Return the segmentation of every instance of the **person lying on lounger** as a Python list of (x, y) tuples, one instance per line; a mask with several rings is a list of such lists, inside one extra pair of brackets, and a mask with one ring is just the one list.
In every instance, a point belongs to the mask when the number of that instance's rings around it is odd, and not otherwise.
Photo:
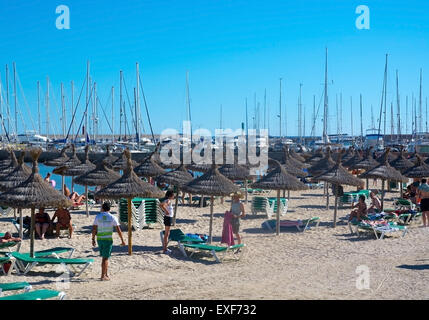
[(363, 195), (359, 196), (359, 200), (357, 204), (352, 206), (352, 208), (357, 208), (351, 212), (349, 217), (349, 221), (353, 220), (355, 217), (358, 221), (362, 220), (363, 217), (367, 215), (367, 206), (365, 202), (365, 197), (366, 196)]
[(368, 213), (372, 213), (381, 212), (381, 202), (378, 198), (376, 194), (379, 193), (376, 191), (371, 191), (370, 193), (371, 203), (370, 207), (368, 209)]
[(21, 238), (16, 238), (12, 237), (11, 233), (9, 232), (7, 232), (3, 235), (5, 236), (0, 237), (0, 243), (16, 242), (20, 242), (21, 240)]
[(85, 198), (85, 196), (84, 195), (80, 195), (76, 192), (71, 193), (70, 191), (64, 183), (64, 195), (70, 199), (75, 203), (82, 203), (82, 202)]

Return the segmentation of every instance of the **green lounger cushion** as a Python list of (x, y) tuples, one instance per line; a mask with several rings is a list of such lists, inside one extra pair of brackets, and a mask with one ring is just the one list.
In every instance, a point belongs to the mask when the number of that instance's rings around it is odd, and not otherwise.
[(20, 290), (30, 286), (31, 285), (27, 282), (15, 282), (13, 283), (4, 283), (0, 284), (0, 289), (3, 291)]
[(63, 264), (61, 263), (68, 264), (84, 264), (95, 261), (94, 260), (94, 259), (81, 258), (75, 259), (65, 259), (59, 258), (61, 259), (53, 258), (45, 258), (41, 257), (37, 258), (31, 258), (28, 254), (24, 254), (16, 252), (12, 252), (11, 255), (17, 259), (21, 261), (23, 261), (27, 263), (31, 263), (36, 262), (42, 264)]
[(18, 243), (11, 241), (13, 242), (0, 243), (0, 249), (2, 249), (12, 247), (16, 245)]
[(202, 243), (205, 242), (201, 239), (199, 240), (195, 238), (189, 237), (184, 234), (182, 230), (178, 229), (172, 229), (171, 231), (170, 229), (169, 240), (171, 241), (175, 241), (185, 243), (183, 242), (194, 243)]
[(228, 247), (224, 246), (218, 246), (206, 244), (182, 244), (186, 247), (202, 250), (213, 251), (217, 252), (221, 252), (230, 249), (235, 249), (239, 248), (244, 247), (244, 244), (239, 244)]
[(0, 300), (41, 300), (58, 297), (61, 292), (59, 291), (50, 290), (46, 289), (39, 289), (41, 290), (28, 291), (30, 292), (20, 294), (7, 296), (3, 297), (0, 297)]
[[(50, 256), (54, 254), (59, 254), (69, 252), (74, 249), (70, 248), (64, 247), (55, 247), (55, 248), (39, 251), (34, 252), (34, 256), (37, 258), (46, 257)], [(24, 254), (29, 256), (29, 253), (22, 253)]]

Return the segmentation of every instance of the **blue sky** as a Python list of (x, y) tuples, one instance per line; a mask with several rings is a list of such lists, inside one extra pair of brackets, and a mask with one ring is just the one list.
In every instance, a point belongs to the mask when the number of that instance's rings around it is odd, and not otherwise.
[[(314, 94), (318, 105), (323, 91), (325, 47), (329, 49), (329, 133), (337, 133), (337, 125), (335, 99), (341, 92), (343, 97), (342, 128), (344, 133), (351, 133), (350, 96), (353, 100), (354, 134), (360, 134), (359, 93), (363, 96), (364, 130), (371, 125), (371, 104), (377, 120), (380, 106), (385, 54), (389, 53), (388, 92), (388, 130), (390, 134), (390, 102), (394, 102), (396, 115), (395, 70), (399, 71), (402, 123), (406, 122), (405, 98), (409, 96), (409, 119), (411, 119), (411, 95), (419, 96), (419, 69), (423, 68), (423, 102), (428, 94), (429, 4), (424, 1), (362, 1), (340, 0), (276, 1), (210, 0), (164, 1), (12, 1), (0, 0), (0, 73), (3, 89), (5, 85), (5, 64), (12, 70), (12, 62), (16, 62), (19, 79), (25, 96), (18, 90), (18, 131), (37, 129), (37, 80), (41, 81), (43, 98), (46, 90), (46, 76), (51, 80), (51, 132), (60, 133), (60, 82), (64, 83), (68, 113), (70, 108), (70, 81), (75, 81), (75, 103), (85, 77), (86, 61), (90, 60), (92, 80), (96, 81), (99, 98), (111, 121), (110, 89), (115, 86), (115, 128), (119, 128), (119, 71), (123, 70), (128, 91), (131, 95), (136, 82), (135, 63), (139, 62), (140, 72), (154, 131), (159, 134), (165, 128), (181, 129), (181, 122), (186, 119), (186, 72), (189, 72), (193, 127), (213, 130), (219, 126), (221, 104), (223, 109), (223, 127), (237, 129), (245, 119), (245, 99), (248, 98), (249, 126), (253, 128), (254, 94), (261, 107), (261, 128), (263, 124), (263, 95), (266, 88), (269, 110), (270, 134), (279, 134), (279, 77), (283, 78), (283, 113), (287, 116), (281, 132), (297, 136), (297, 110), (299, 83), (303, 84), (303, 102), (306, 118), (306, 135), (310, 133)], [(70, 9), (70, 30), (58, 30), (55, 26), (57, 5), (66, 4)], [(370, 30), (358, 30), (355, 25), (357, 5), (367, 5), (370, 10)], [(109, 132), (109, 128), (100, 109), (100, 131)], [(43, 100), (41, 116), (43, 134), (45, 130), (46, 114)], [(150, 133), (142, 100), (142, 118), (146, 132)], [(316, 135), (321, 133), (321, 106), (316, 126)], [(77, 122), (81, 121), (84, 105), (81, 101), (78, 107)], [(13, 111), (13, 79), (10, 71), (10, 98)]]

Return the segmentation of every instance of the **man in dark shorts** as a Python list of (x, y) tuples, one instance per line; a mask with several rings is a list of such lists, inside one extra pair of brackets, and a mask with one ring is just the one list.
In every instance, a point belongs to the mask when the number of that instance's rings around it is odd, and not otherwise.
[(122, 233), (119, 224), (118, 219), (110, 213), (110, 204), (106, 202), (102, 206), (101, 211), (96, 217), (93, 224), (92, 235), (92, 243), (95, 248), (96, 243), (95, 241), (95, 237), (97, 234), (97, 241), (102, 259), (102, 263), (101, 265), (102, 269), (101, 278), (102, 281), (109, 280), (108, 271), (108, 259), (110, 258), (113, 244), (113, 230), (115, 227), (121, 240), (121, 245), (124, 246), (126, 245), (123, 239)]
[(420, 209), (422, 213), (423, 225), (423, 227), (428, 227), (429, 225), (429, 186), (427, 183), (427, 179), (422, 179), (421, 181), (421, 185), (417, 188), (418, 196), (421, 200), (420, 201)]

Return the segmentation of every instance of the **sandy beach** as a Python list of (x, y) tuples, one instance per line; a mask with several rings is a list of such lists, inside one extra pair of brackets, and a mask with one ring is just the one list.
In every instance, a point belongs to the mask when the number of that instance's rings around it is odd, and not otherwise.
[[(114, 248), (110, 263), (110, 281), (100, 281), (100, 262), (99, 251), (91, 246), (91, 225), (100, 206), (94, 207), (88, 219), (83, 211), (72, 210), (72, 219), (76, 228), (72, 239), (68, 239), (64, 233), (60, 239), (35, 240), (35, 250), (41, 250), (54, 247), (72, 247), (76, 249), (72, 257), (93, 257), (96, 262), (82, 275), (64, 284), (53, 266), (37, 267), (26, 276), (0, 276), (0, 282), (27, 281), (35, 288), (61, 289), (67, 293), (67, 299), (137, 299), (141, 300), (162, 299), (275, 299), (429, 299), (429, 251), (428, 244), (429, 228), (420, 227), (421, 223), (411, 226), (403, 239), (399, 233), (377, 241), (372, 233), (359, 238), (351, 234), (345, 218), (350, 211), (348, 206), (339, 210), (337, 227), (332, 229), (333, 199), (331, 195), (331, 208), (327, 212), (323, 189), (292, 192), (287, 215), (281, 218), (295, 220), (317, 216), (322, 219), (318, 229), (312, 228), (302, 233), (293, 228), (277, 236), (260, 225), (267, 219), (264, 214), (251, 215), (250, 202), (245, 206), (247, 215), (241, 222), (241, 232), (246, 249), (239, 261), (229, 258), (218, 264), (209, 256), (197, 255), (191, 259), (183, 257), (174, 242), (170, 242), (171, 255), (161, 254), (160, 231), (164, 230), (162, 225), (155, 225), (150, 229), (139, 230), (133, 233), (134, 255), (128, 256), (126, 247), (120, 247), (119, 237), (114, 233)], [(177, 227), (188, 233), (208, 233), (210, 207), (181, 206), (178, 210)], [(213, 227), (214, 243), (219, 243), (221, 238), (224, 212), (229, 209), (230, 199), (225, 199), (224, 205), (216, 201)], [(356, 269), (360, 266), (368, 266), (370, 289), (357, 290), (356, 282), (359, 276)], [(0, 217), (0, 231), (15, 231), (11, 223)], [(397, 197), (397, 193), (387, 193), (386, 207), (392, 207), (391, 197)], [(29, 240), (24, 240), (20, 252), (29, 252)], [(31, 215), (27, 209), (23, 215)], [(118, 207), (114, 207), (112, 212), (117, 212)], [(48, 211), (52, 218), (53, 211)], [(125, 241), (128, 235), (124, 232)]]

